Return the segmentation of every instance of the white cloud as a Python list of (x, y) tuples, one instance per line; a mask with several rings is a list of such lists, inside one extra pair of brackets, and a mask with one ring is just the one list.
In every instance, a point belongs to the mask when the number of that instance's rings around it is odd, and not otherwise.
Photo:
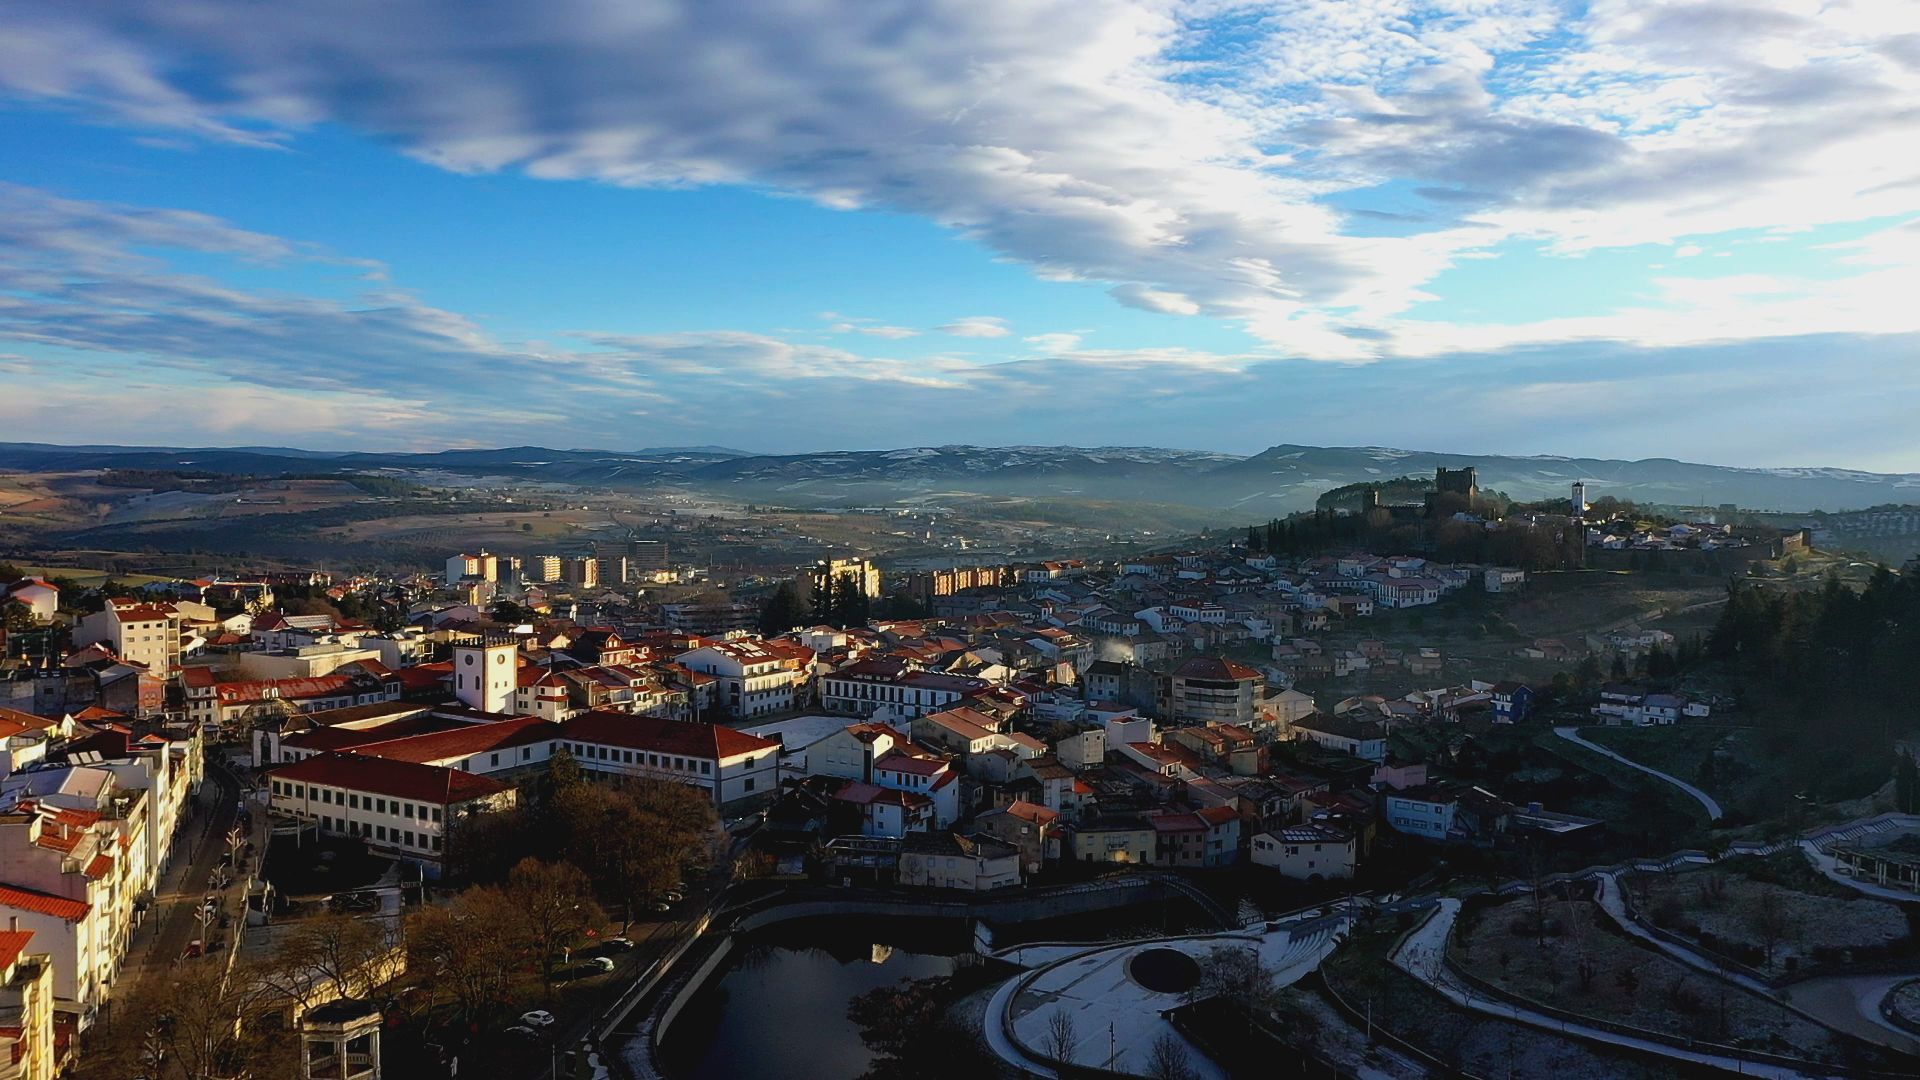
[[(909, 8), (825, 0), (667, 0), (649, 5), (525, 4), (512, 0), (358, 1), (264, 18), (245, 0), (27, 5), (0, 36), (0, 89), (162, 134), (276, 148), (318, 123), (353, 126), (444, 168), (642, 186), (749, 184), (839, 207), (884, 208), (923, 216), (964, 233), (1047, 279), (1101, 281), (1121, 304), (1236, 321), (1283, 355), (1347, 361), (1383, 358), (1450, 331), (1403, 320), (1444, 268), (1516, 237), (1568, 254), (1773, 226), (1802, 227), (1920, 211), (1920, 159), (1911, 150), (1920, 90), (1920, 6), (1901, 0), (1762, 0), (1737, 6), (1688, 0), (1274, 0), (932, 0)], [(1424, 233), (1353, 236), (1353, 217), (1321, 200), (1381, 185), (1417, 188)], [(1540, 322), (1520, 305), (1498, 314), (1515, 340), (1543, 340), (1604, 325), (1634, 341), (1676, 337), (1672, 329), (1596, 313), (1590, 328)], [(1793, 305), (1801, 320), (1754, 319), (1750, 333), (1815, 332), (1834, 321)], [(911, 328), (846, 321), (851, 334), (897, 340)]]
[(1022, 339), (1025, 343), (1032, 346), (1038, 352), (1044, 354), (1070, 353), (1076, 350), (1083, 339), (1081, 333), (1055, 332), (1028, 336)]
[(1002, 318), (990, 316), (969, 316), (941, 326), (937, 329), (951, 336), (967, 338), (998, 338), (1008, 336), (1011, 332)]

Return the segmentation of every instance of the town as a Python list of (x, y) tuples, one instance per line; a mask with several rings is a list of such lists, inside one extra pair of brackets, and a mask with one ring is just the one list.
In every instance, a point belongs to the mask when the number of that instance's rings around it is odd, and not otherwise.
[[(921, 568), (853, 552), (726, 587), (655, 539), (597, 540), (589, 550), (513, 554), (472, 547), (411, 575), (342, 575), (320, 568), (138, 582), (0, 567), (6, 610), (0, 896), (9, 1076), (527, 1076), (674, 1076), (708, 1069), (682, 1010), (709, 1008), (730, 949), (802, 918), (958, 920), (979, 963), (914, 991), (950, 1061), (1001, 1073), (1237, 1077), (1281, 1061), (1339, 1076), (1501, 1075), (1521, 1058), (1606, 1076), (1754, 1070), (1771, 1075), (1870, 1075), (1920, 1062), (1920, 949), (1906, 923), (1920, 897), (1920, 784), (1910, 752), (1834, 727), (1824, 751), (1775, 727), (1801, 687), (1871, 677), (1871, 643), (1836, 674), (1784, 653), (1783, 620), (1845, 622), (1863, 604), (1920, 633), (1912, 574), (1847, 586), (1805, 531), (1657, 515), (1573, 485), (1566, 499), (1525, 505), (1482, 491), (1473, 468), (1441, 469), (1418, 500), (1387, 503), (1379, 486), (1339, 496), (1339, 505), (1134, 554)], [(1876, 970), (1870, 1015), (1813, 988)], [(1620, 618), (1608, 598), (1658, 586), (1668, 599)], [(1801, 756), (1836, 751), (1848, 761), (1802, 770)], [(947, 1015), (965, 993), (980, 1031)]]

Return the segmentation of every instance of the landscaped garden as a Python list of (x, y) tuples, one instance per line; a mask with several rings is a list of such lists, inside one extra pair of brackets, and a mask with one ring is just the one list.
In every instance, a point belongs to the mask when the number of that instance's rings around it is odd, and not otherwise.
[(1851, 1051), (1831, 1032), (1776, 1002), (1691, 968), (1622, 933), (1592, 901), (1522, 898), (1464, 912), (1449, 943), (1449, 956), (1455, 967), (1509, 995), (1600, 1021), (1668, 1035), (1823, 1061), (1842, 1060)]
[(1792, 974), (1816, 964), (1840, 964), (1912, 952), (1910, 925), (1904, 912), (1894, 903), (1868, 898), (1815, 872), (1796, 851), (1785, 851), (1765, 858), (1749, 856), (1726, 859), (1712, 866), (1672, 873), (1641, 873), (1622, 879), (1638, 912), (1653, 925), (1687, 939), (1704, 951), (1736, 961), (1769, 976)]

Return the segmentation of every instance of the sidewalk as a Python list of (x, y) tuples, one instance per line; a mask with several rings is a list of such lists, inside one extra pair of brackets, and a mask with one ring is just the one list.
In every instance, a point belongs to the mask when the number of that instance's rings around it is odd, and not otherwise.
[(1720, 805), (1709, 795), (1697, 787), (1670, 775), (1625, 757), (1608, 748), (1581, 737), (1575, 726), (1562, 726), (1553, 728), (1556, 735), (1579, 746), (1597, 753), (1640, 772), (1653, 776), (1679, 788), (1703, 806), (1710, 821), (1717, 822), (1724, 816)]
[(1445, 944), (1461, 907), (1458, 899), (1442, 898), (1433, 917), (1407, 937), (1390, 958), (1392, 963), (1458, 1005), (1480, 1013), (1595, 1042), (1647, 1052), (1678, 1061), (1776, 1080), (1799, 1080), (1825, 1074), (1807, 1073), (1785, 1067), (1684, 1049), (1654, 1040), (1637, 1038), (1548, 1016), (1507, 1002), (1487, 999), (1454, 976), (1444, 961)]

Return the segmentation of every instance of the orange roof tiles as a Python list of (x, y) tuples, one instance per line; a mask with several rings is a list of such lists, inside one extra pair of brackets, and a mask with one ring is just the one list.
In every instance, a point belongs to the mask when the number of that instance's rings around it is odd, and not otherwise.
[(76, 922), (85, 917), (92, 908), (88, 903), (9, 884), (0, 883), (0, 907), (9, 907), (54, 916), (70, 922)]

